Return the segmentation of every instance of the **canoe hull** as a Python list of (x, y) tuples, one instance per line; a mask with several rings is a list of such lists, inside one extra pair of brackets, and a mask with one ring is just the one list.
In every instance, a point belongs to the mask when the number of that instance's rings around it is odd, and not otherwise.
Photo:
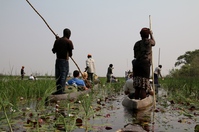
[(149, 95), (149, 96), (141, 100), (130, 99), (128, 96), (125, 96), (122, 102), (122, 105), (128, 109), (132, 109), (141, 110), (147, 108), (147, 107), (152, 105), (153, 103), (153, 99), (154, 101), (153, 96)]
[[(47, 97), (49, 98), (45, 99), (51, 102), (56, 102), (62, 100), (74, 100), (78, 98), (78, 96), (82, 95), (83, 94), (87, 94), (93, 90), (89, 89), (87, 90), (82, 91), (78, 91), (70, 92), (65, 94), (51, 95)], [(92, 89), (94, 90), (98, 88), (98, 84), (94, 85)], [(67, 90), (66, 90), (67, 92), (69, 91)]]

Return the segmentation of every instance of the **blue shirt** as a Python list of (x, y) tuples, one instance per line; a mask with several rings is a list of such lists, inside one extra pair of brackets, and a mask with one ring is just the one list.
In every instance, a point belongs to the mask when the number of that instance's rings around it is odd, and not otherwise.
[(77, 78), (73, 78), (69, 80), (68, 79), (68, 84), (71, 85), (75, 83), (77, 86), (85, 86), (85, 82), (81, 79)]

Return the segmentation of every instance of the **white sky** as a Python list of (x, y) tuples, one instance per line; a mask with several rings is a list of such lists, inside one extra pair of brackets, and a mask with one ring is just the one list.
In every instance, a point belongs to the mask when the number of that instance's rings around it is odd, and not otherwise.
[[(199, 28), (199, 0), (166, 0), (164, 1), (156, 0), (75, 0), (29, 0), (30, 2), (44, 18), (53, 30), (55, 32), (61, 37), (63, 29), (67, 28), (71, 29), (72, 34), (70, 39), (72, 40), (74, 45), (73, 58), (76, 62), (82, 71), (84, 71), (85, 65), (85, 61), (89, 52), (94, 57), (96, 64), (96, 72), (98, 76), (106, 76), (108, 65), (112, 63), (114, 67), (113, 75), (123, 77), (125, 71), (132, 69), (131, 61), (134, 57), (132, 49), (136, 41), (140, 40), (139, 30), (144, 27), (149, 27), (149, 15), (151, 15), (152, 30), (156, 41), (156, 45), (153, 49), (153, 63), (154, 69), (158, 64), (159, 48), (160, 50), (160, 62), (163, 66), (162, 71), (162, 75), (167, 75), (172, 68), (173, 68), (178, 56), (182, 55), (187, 51), (193, 51), (198, 48)], [(28, 4), (25, 0), (1, 0), (0, 9), (0, 73), (7, 74), (20, 74), (21, 65), (25, 66), (25, 70), (26, 74), (36, 73), (54, 75), (55, 55), (51, 51), (55, 38), (43, 21)], [(75, 64), (70, 59), (70, 72), (72, 73), (76, 68)]]

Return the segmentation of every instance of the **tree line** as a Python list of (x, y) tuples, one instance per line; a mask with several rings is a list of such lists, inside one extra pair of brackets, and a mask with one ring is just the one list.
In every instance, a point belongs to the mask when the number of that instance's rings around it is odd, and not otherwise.
[(172, 69), (172, 71), (171, 69), (168, 76), (171, 77), (199, 77), (199, 49), (197, 49), (193, 51), (188, 51), (184, 53), (186, 54), (181, 55), (178, 57), (176, 62), (175, 63), (175, 67), (177, 67)]

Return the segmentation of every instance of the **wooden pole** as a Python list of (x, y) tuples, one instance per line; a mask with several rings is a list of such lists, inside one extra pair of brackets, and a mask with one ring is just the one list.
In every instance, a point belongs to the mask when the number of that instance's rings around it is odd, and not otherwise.
[(159, 48), (158, 61), (158, 67), (160, 64), (160, 48)]
[[(56, 34), (55, 33), (46, 21), (34, 7), (28, 0), (26, 0), (27, 2), (32, 8), (41, 18), (50, 30), (55, 36), (56, 37), (60, 37)], [(82, 76), (83, 76), (83, 75), (79, 67), (75, 61), (72, 57), (70, 57), (74, 63), (77, 67)]]
[(32, 7), (35, 12), (40, 16), (47, 26), (55, 36), (57, 36), (54, 31), (53, 31), (45, 20), (40, 14), (32, 5), (28, 0), (26, 0), (28, 4)]
[[(153, 97), (154, 95), (154, 108), (156, 108), (156, 99), (155, 95), (156, 97), (155, 92), (156, 88), (155, 90), (154, 79), (154, 73), (153, 68), (154, 70), (153, 63), (153, 51), (152, 54), (152, 69), (151, 67), (152, 74), (152, 78), (153, 82), (152, 80), (152, 86), (154, 93)], [(149, 14), (149, 27), (151, 31), (151, 16)]]

